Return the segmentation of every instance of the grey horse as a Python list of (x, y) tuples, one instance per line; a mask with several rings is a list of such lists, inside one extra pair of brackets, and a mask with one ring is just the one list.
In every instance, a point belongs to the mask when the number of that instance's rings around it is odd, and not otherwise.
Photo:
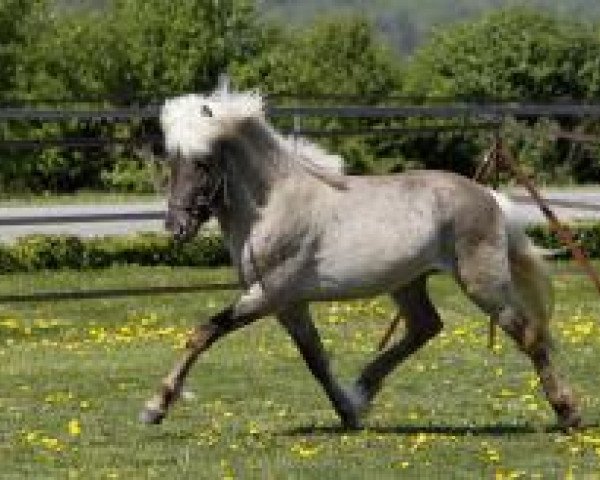
[[(267, 315), (274, 315), (293, 339), (313, 375), (319, 381), (346, 428), (359, 428), (362, 415), (393, 369), (442, 330), (443, 323), (428, 296), (426, 278), (436, 272), (450, 272), (467, 296), (509, 335), (533, 363), (547, 398), (564, 428), (579, 426), (581, 414), (570, 388), (556, 373), (550, 357), (549, 321), (552, 311), (552, 286), (540, 254), (519, 227), (512, 223), (502, 207), (504, 201), (485, 188), (452, 172), (420, 171), (388, 176), (358, 177), (342, 175), (338, 158), (307, 142), (282, 137), (265, 119), (262, 97), (255, 93), (215, 93), (208, 95), (189, 95), (167, 100), (160, 115), (172, 175), (166, 226), (180, 241), (194, 237), (201, 223), (214, 213), (224, 234), (244, 291), (236, 302), (206, 322), (198, 325), (190, 336), (185, 355), (164, 380), (158, 393), (147, 402), (140, 418), (147, 423), (159, 423), (181, 393), (185, 377), (200, 354), (225, 335)], [(353, 385), (344, 389), (332, 375), (324, 349), (309, 312), (310, 301), (338, 300), (389, 293), (406, 320), (405, 336), (368, 362)]]

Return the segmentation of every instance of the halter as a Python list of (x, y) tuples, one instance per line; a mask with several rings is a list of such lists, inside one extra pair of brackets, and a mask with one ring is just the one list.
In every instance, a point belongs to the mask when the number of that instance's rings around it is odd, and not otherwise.
[(217, 199), (220, 194), (224, 194), (225, 190), (225, 176), (221, 174), (213, 184), (208, 194), (195, 196), (194, 202), (188, 203), (180, 203), (169, 200), (168, 203), (168, 208), (172, 210), (182, 211), (197, 218), (206, 217), (215, 212)]

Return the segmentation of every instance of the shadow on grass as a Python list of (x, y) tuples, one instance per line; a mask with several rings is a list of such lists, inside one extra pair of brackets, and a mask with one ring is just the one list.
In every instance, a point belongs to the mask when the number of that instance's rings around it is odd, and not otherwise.
[[(457, 426), (449, 425), (408, 425), (386, 426), (366, 426), (365, 431), (378, 434), (399, 435), (434, 434), (458, 436), (505, 436), (524, 435), (540, 433), (565, 433), (558, 425), (539, 426), (541, 425), (497, 423), (499, 424)], [(280, 433), (280, 435), (285, 436), (350, 434), (362, 432), (359, 430), (350, 430), (339, 425), (337, 426), (306, 426), (294, 428)], [(599, 422), (583, 424), (577, 431), (600, 427)]]

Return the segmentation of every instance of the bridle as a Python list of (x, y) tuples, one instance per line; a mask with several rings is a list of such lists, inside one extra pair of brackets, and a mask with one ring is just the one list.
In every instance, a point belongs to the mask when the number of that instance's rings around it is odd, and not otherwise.
[[(199, 195), (195, 195), (191, 202), (187, 203), (183, 203), (170, 200), (168, 202), (168, 209), (183, 212), (198, 219), (208, 219), (211, 215), (215, 213), (219, 199), (225, 197), (225, 175), (217, 175), (215, 181), (210, 182), (210, 188), (207, 192), (203, 192)], [(206, 168), (208, 178), (215, 176), (209, 174)]]

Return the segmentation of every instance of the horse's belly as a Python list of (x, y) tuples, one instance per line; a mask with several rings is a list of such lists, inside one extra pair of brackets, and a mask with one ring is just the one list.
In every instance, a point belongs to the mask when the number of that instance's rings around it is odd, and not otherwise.
[(338, 236), (337, 241), (323, 249), (316, 262), (316, 291), (324, 297), (351, 297), (388, 291), (409, 283), (425, 272), (442, 267), (443, 261), (439, 254), (438, 243), (429, 232), (422, 232), (418, 239), (412, 234), (405, 234), (397, 231), (392, 235), (386, 235), (384, 231), (378, 234), (351, 238)]

